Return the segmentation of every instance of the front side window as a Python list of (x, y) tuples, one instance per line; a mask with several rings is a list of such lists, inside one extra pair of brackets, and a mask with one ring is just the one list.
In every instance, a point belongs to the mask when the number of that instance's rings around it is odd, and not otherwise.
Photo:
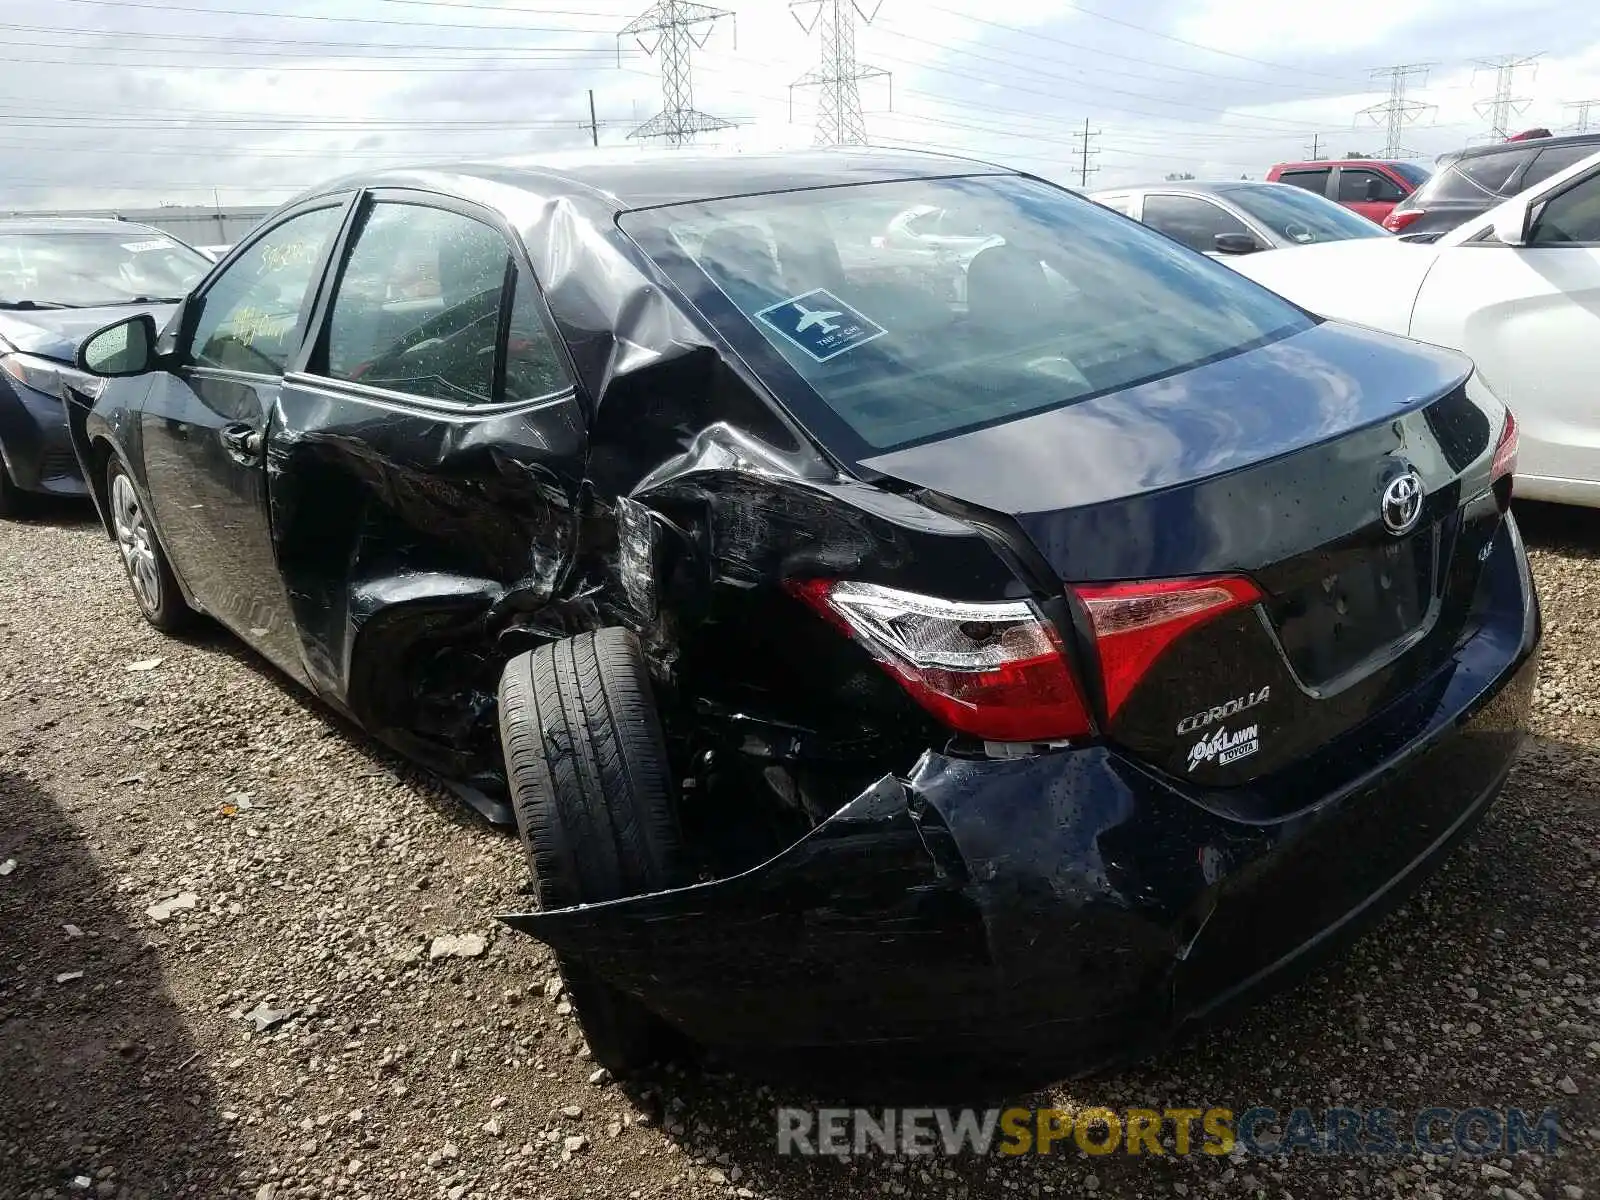
[(1325, 195), (1331, 168), (1282, 172), (1277, 181)]
[(1534, 246), (1551, 246), (1600, 243), (1600, 174), (1591, 174), (1545, 203), (1536, 220), (1529, 243)]
[(156, 230), (134, 224), (118, 228), (91, 230), (48, 229), (0, 232), (0, 307), (90, 307), (181, 300), (211, 267), (212, 261)]
[(298, 344), (297, 335), (302, 308), (314, 277), (341, 222), (342, 207), (332, 206), (297, 215), (263, 235), (234, 260), (204, 293), (191, 344), (191, 360), (197, 365), (268, 375), (281, 375)]
[(476, 219), (450, 211), (411, 203), (379, 201), (369, 210), (347, 259), (331, 309), (326, 338), (326, 374), (332, 378), (371, 385), (424, 398), (455, 402), (486, 403), (493, 399), (501, 301), (511, 260), (508, 244), (498, 231)]
[(1396, 202), (1404, 198), (1405, 193), (1396, 183), (1378, 172), (1365, 169), (1342, 168), (1339, 176), (1337, 200), (1342, 203), (1359, 202)]
[(1300, 244), (1388, 236), (1376, 223), (1324, 197), (1274, 184), (1240, 184), (1227, 190), (1226, 194), (1229, 201), (1276, 235), (1291, 243)]
[[(620, 224), (804, 425), (847, 460), (1016, 418), (1137, 384), (1288, 336), (1312, 324), (1301, 311), (1227, 268), (1059, 188), (1012, 176), (979, 176), (838, 187), (671, 206), (623, 214)], [(875, 246), (859, 212), (887, 202), (943, 208), (951, 226), (984, 234), (950, 255), (910, 256)]]
[(1197, 251), (1210, 252), (1216, 249), (1216, 236), (1224, 234), (1237, 234), (1253, 237), (1243, 222), (1216, 204), (1196, 197), (1172, 195), (1147, 195), (1142, 206), (1142, 222)]

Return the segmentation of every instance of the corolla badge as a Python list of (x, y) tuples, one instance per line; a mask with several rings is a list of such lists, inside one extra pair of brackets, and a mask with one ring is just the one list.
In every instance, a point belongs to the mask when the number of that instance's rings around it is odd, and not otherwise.
[(1181, 735), (1193, 732), (1217, 722), (1236, 715), (1245, 710), (1266, 702), (1270, 697), (1270, 685), (1268, 685), (1187, 717), (1177, 724), (1177, 733)]
[(1190, 748), (1188, 759), (1188, 771), (1192, 771), (1203, 762), (1225, 765), (1255, 754), (1260, 748), (1258, 725), (1250, 725), (1231, 732), (1225, 727), (1219, 727), (1210, 736), (1203, 738)]
[(1402, 536), (1416, 527), (1422, 515), (1424, 496), (1422, 480), (1415, 470), (1408, 470), (1389, 482), (1382, 495), (1380, 509), (1385, 528), (1394, 536)]

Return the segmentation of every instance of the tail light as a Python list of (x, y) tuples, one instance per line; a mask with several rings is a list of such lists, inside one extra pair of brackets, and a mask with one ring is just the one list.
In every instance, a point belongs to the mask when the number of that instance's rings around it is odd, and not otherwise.
[(1213, 577), (1079, 586), (1073, 589), (1088, 610), (1099, 652), (1108, 716), (1113, 718), (1137, 683), (1170, 645), (1192, 629), (1227, 612), (1259, 601), (1262, 595), (1254, 583), (1244, 577)]
[(922, 707), (950, 728), (988, 741), (1047, 742), (1088, 734), (1092, 723), (1053, 626), (1028, 603), (959, 603), (864, 583), (814, 579), (789, 583), (791, 591), (868, 650)]
[(1519, 435), (1516, 421), (1509, 408), (1506, 412), (1506, 419), (1495, 448), (1491, 468), (1491, 487), (1502, 479), (1514, 476), (1516, 468), (1519, 445)]
[(1390, 211), (1381, 223), (1384, 228), (1394, 233), (1399, 233), (1403, 231), (1425, 214), (1424, 210), (1418, 209), (1402, 210), (1397, 208)]
[[(789, 583), (790, 590), (872, 654), (922, 707), (952, 729), (989, 741), (1045, 742), (1087, 735), (1092, 728), (1088, 707), (1053, 626), (1028, 603), (961, 603), (860, 583), (814, 579)], [(1108, 715), (1113, 717), (1141, 678), (1172, 643), (1204, 622), (1262, 599), (1257, 586), (1243, 577), (1213, 577), (1073, 587), (1088, 612), (1099, 654)]]

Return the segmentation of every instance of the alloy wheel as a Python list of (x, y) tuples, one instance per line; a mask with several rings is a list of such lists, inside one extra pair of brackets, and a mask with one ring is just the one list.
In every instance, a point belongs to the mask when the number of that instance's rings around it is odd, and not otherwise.
[(129, 478), (119, 472), (112, 481), (111, 504), (115, 534), (136, 597), (145, 611), (152, 613), (159, 611), (162, 600), (161, 584), (155, 549), (142, 507)]

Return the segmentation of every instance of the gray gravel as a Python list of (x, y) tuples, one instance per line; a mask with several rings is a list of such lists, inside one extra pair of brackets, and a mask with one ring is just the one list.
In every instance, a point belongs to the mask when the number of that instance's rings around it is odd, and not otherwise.
[(333, 719), (223, 634), (168, 641), (138, 619), (110, 547), (78, 512), (66, 509), (0, 531), (0, 864), (16, 864), (0, 876), (0, 1197), (289, 1197), (708, 1196), (1319, 1196), (1600, 1197), (1600, 663), (1600, 513), (1528, 512), (1548, 629), (1534, 740), (1489, 820), (1415, 900), (1325, 972), (1199, 1041), (1134, 1070), (1031, 1099), (1062, 1104), (1173, 1106), (1560, 1106), (1564, 1147), (1553, 1160), (1435, 1161), (1090, 1158), (810, 1161), (775, 1157), (773, 1106), (806, 1099), (731, 1076), (675, 1072), (626, 1091), (594, 1068), (543, 949), (493, 923), (525, 881), (516, 843), (481, 824), (440, 788)]

